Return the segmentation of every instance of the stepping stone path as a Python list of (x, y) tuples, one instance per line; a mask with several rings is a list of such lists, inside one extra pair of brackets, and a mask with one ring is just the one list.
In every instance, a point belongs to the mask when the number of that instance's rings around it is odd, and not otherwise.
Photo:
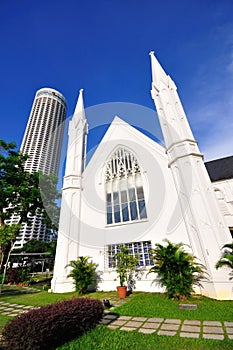
[(124, 331), (137, 331), (141, 333), (148, 334), (156, 333), (157, 335), (173, 336), (177, 335), (181, 337), (191, 338), (195, 338), (214, 339), (218, 340), (231, 339), (233, 340), (233, 322), (202, 321), (196, 320), (165, 319), (161, 318), (131, 317), (133, 316), (122, 316), (118, 317), (110, 312), (105, 312), (103, 319), (100, 323), (105, 325), (111, 329), (118, 329)]
[(31, 309), (35, 308), (35, 306), (22, 305), (18, 304), (12, 304), (5, 302), (0, 302), (0, 314), (13, 317), (18, 315), (19, 314), (29, 311)]

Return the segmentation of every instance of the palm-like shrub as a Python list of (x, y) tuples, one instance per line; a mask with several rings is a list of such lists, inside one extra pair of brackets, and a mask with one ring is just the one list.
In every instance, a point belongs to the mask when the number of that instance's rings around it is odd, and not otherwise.
[(221, 248), (224, 249), (222, 256), (219, 261), (215, 264), (216, 269), (223, 267), (228, 267), (231, 269), (230, 276), (230, 280), (233, 279), (233, 243), (228, 243), (230, 244), (226, 244)]
[(67, 266), (71, 267), (72, 269), (68, 276), (74, 279), (76, 290), (79, 294), (85, 294), (87, 291), (88, 287), (94, 283), (96, 274), (95, 272), (97, 265), (94, 263), (89, 261), (90, 257), (84, 256), (79, 256), (76, 260), (72, 260)]
[(165, 239), (166, 245), (156, 244), (154, 249), (152, 251), (152, 260), (154, 260), (154, 267), (153, 265), (148, 273), (157, 273), (159, 278), (159, 284), (166, 288), (166, 291), (169, 298), (184, 299), (190, 296), (193, 291), (193, 285), (201, 285), (200, 282), (205, 276), (205, 267), (201, 264), (195, 261), (195, 257), (189, 253), (184, 250), (184, 246), (182, 243), (174, 244), (169, 241)]

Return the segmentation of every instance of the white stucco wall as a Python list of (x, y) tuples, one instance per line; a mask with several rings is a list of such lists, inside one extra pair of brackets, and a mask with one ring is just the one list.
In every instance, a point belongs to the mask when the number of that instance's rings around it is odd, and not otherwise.
[(221, 211), (229, 228), (233, 229), (233, 179), (226, 179), (228, 180), (223, 180), (214, 182), (213, 185), (214, 190), (218, 200)]
[[(118, 118), (116, 118), (110, 127), (105, 136), (83, 174), (82, 187), (83, 187), (82, 196), (79, 255), (86, 255), (91, 256), (98, 265), (98, 269), (104, 281), (99, 284), (99, 289), (108, 290), (114, 289), (120, 282), (114, 280), (116, 276), (115, 272), (107, 267), (106, 246), (110, 244), (126, 243), (152, 240), (152, 248), (157, 242), (161, 243), (166, 238), (173, 242), (182, 242), (186, 244), (190, 243), (187, 236), (171, 172), (168, 166), (167, 156), (164, 148), (154, 142)], [(124, 147), (132, 151), (138, 160), (141, 170), (146, 203), (147, 215), (147, 219), (142, 221), (138, 221), (108, 225), (106, 223), (106, 200), (104, 177), (104, 167), (105, 163), (114, 151), (120, 146)], [(145, 268), (145, 272), (141, 279), (136, 282), (136, 290), (157, 291), (161, 290), (155, 285), (151, 286), (152, 280), (156, 277), (152, 274), (146, 277), (149, 268)]]

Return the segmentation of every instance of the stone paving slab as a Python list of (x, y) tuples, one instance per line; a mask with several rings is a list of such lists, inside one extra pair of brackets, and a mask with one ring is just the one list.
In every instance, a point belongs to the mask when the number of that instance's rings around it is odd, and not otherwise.
[(173, 324), (169, 324), (166, 323), (162, 324), (162, 325), (160, 329), (163, 330), (170, 330), (168, 331), (172, 330), (177, 331), (179, 329), (179, 325)]
[(118, 327), (119, 326), (115, 326), (111, 324), (107, 325), (108, 328), (113, 329), (117, 329)]
[(184, 325), (181, 327), (181, 331), (185, 332), (198, 333), (200, 332), (200, 326), (194, 326)]
[(133, 317), (132, 320), (135, 321), (142, 321), (143, 322), (147, 320), (147, 318), (145, 317)]
[(226, 326), (233, 327), (233, 322), (224, 322), (225, 327)]
[(119, 319), (117, 315), (113, 314), (106, 314), (105, 313), (104, 318), (111, 320), (114, 320)]
[(218, 334), (222, 334), (224, 333), (222, 327), (210, 327), (204, 326), (203, 329), (203, 333), (207, 333)]
[(181, 322), (181, 320), (179, 319), (165, 319), (165, 321), (163, 322), (174, 324), (180, 324)]
[(154, 329), (158, 329), (161, 323), (149, 322), (145, 322), (142, 327), (145, 328)]
[(120, 320), (129, 320), (133, 317), (129, 316), (121, 316), (117, 319)]
[(111, 324), (115, 326), (121, 326), (125, 324), (127, 322), (124, 320), (116, 320), (111, 323)]
[(143, 322), (132, 321), (128, 321), (125, 325), (127, 327), (136, 327), (136, 328), (140, 327), (143, 323)]
[(176, 332), (172, 331), (160, 330), (159, 332), (158, 330), (158, 335), (163, 335), (172, 336), (176, 335)]
[(103, 318), (100, 322), (100, 324), (107, 325), (111, 324), (112, 322), (112, 320), (111, 319)]
[(204, 332), (203, 337), (205, 339), (209, 339), (222, 340), (224, 339), (224, 335), (218, 334), (205, 334)]
[(188, 325), (199, 325), (202, 323), (198, 320), (184, 320), (183, 324)]
[(155, 322), (155, 323), (164, 321), (164, 318), (148, 318), (147, 321), (150, 322)]
[(25, 306), (26, 305), (22, 305), (18, 304), (16, 305), (17, 309), (20, 308), (24, 308)]
[(138, 330), (138, 332), (146, 334), (151, 334), (155, 332), (155, 329), (141, 328)]
[(203, 325), (206, 326), (222, 326), (222, 323), (217, 321), (203, 321)]
[(120, 328), (120, 330), (129, 331), (136, 330), (137, 328), (132, 327), (128, 327), (124, 326)]
[(199, 338), (200, 336), (200, 334), (198, 333), (182, 332), (180, 332), (180, 337), (195, 338)]
[(226, 332), (229, 334), (233, 334), (233, 327), (226, 327)]

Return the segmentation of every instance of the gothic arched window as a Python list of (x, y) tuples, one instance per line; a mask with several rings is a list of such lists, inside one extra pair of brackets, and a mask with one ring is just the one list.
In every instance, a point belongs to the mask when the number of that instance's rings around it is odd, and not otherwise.
[(147, 215), (145, 203), (143, 187), (141, 174), (139, 165), (134, 155), (124, 148), (118, 148), (106, 163), (105, 170), (106, 201), (107, 213), (107, 224), (111, 224), (146, 219)]

